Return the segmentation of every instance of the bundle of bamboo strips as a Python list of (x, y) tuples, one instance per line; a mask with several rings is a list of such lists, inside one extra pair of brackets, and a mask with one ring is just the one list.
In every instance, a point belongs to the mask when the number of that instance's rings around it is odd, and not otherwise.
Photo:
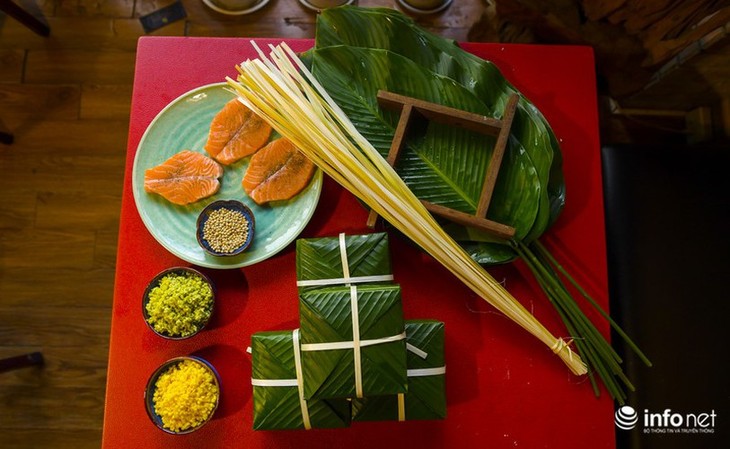
[(344, 113), (285, 43), (271, 48), (269, 58), (252, 42), (261, 58), (254, 60), (247, 60), (237, 67), (239, 74), (237, 81), (227, 77), (228, 83), (238, 95), (241, 101), (258, 114), (283, 136), (290, 140), (321, 169), (430, 254), (478, 295), (536, 337), (560, 357), (574, 374), (586, 374), (586, 366), (563, 339), (554, 336), (493, 278), (462, 249), (440, 226), (377, 150), (359, 133)]

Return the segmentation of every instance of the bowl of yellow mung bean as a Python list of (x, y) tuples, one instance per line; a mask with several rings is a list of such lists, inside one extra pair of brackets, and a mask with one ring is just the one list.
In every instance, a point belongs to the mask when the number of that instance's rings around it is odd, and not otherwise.
[(220, 379), (214, 367), (204, 359), (193, 356), (184, 356), (171, 359), (161, 365), (150, 377), (145, 390), (145, 407), (150, 418), (157, 427), (170, 434), (185, 434), (190, 433), (200, 428), (210, 421), (218, 406), (220, 395)]
[(248, 248), (253, 240), (255, 224), (254, 214), (246, 205), (239, 201), (233, 200), (218, 200), (205, 207), (199, 215), (197, 221), (196, 237), (200, 246), (209, 254), (222, 257), (239, 255)]
[(213, 313), (215, 297), (215, 291), (212, 281), (205, 275), (197, 270), (187, 267), (172, 267), (161, 272), (152, 279), (145, 290), (142, 303), (142, 313), (146, 323), (152, 331), (164, 338), (178, 340), (192, 337), (201, 331), (208, 323)]

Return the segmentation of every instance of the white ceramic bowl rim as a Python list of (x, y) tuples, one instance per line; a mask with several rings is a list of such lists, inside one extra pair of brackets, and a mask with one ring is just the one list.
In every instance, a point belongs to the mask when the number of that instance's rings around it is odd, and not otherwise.
[(300, 3), (307, 8), (314, 11), (319, 12), (323, 9), (330, 7), (344, 6), (352, 4), (356, 0), (348, 0), (345, 2), (338, 5), (326, 6), (318, 6), (306, 0), (299, 0)]
[(400, 6), (407, 11), (418, 14), (433, 14), (441, 11), (447, 8), (452, 2), (452, 0), (445, 0), (442, 4), (435, 7), (431, 9), (422, 9), (408, 3), (407, 0), (397, 0)]
[(252, 13), (257, 11), (265, 6), (271, 0), (261, 0), (255, 1), (253, 5), (247, 8), (240, 10), (229, 10), (216, 3), (215, 0), (202, 0), (208, 7), (217, 12), (222, 14), (231, 15), (243, 15)]

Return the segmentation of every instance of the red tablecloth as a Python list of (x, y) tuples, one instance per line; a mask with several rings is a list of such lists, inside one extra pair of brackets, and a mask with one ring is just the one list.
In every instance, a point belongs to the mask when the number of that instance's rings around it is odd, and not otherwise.
[[(234, 64), (254, 55), (247, 39), (142, 37), (138, 47), (119, 241), (110, 347), (103, 440), (103, 448), (197, 448), (204, 447), (347, 448), (402, 447), (559, 448), (614, 447), (612, 402), (605, 393), (597, 400), (585, 377), (576, 378), (548, 348), (483, 302), (433, 260), (397, 235), (390, 236), (395, 279), (402, 287), (406, 318), (433, 318), (446, 322), (448, 419), (442, 421), (355, 423), (350, 429), (299, 431), (252, 431), (251, 361), (245, 350), (254, 331), (296, 329), (298, 316), (293, 244), (269, 260), (247, 268), (227, 271), (207, 270), (220, 292), (215, 317), (210, 328), (194, 338), (177, 342), (160, 339), (147, 328), (141, 316), (141, 299), (145, 285), (154, 275), (167, 267), (186, 264), (163, 249), (145, 228), (135, 208), (131, 186), (132, 163), (139, 140), (152, 119), (169, 102), (190, 89), (235, 75)], [(539, 107), (554, 129), (562, 145), (568, 196), (564, 215), (543, 240), (599, 301), (607, 305), (606, 258), (593, 54), (589, 48), (488, 44), (463, 44), (466, 49), (497, 64), (509, 80)], [(199, 354), (215, 365), (222, 379), (222, 402), (213, 420), (201, 430), (185, 436), (169, 436), (155, 427), (146, 415), (142, 394), (149, 375), (166, 359), (185, 354)], [(306, 237), (368, 232), (364, 225), (366, 213), (351, 195), (327, 179), (316, 214), (301, 236)], [(556, 335), (566, 335), (562, 324), (525, 267), (517, 263), (490, 271)], [(311, 41), (289, 41), (296, 51), (311, 47)]]

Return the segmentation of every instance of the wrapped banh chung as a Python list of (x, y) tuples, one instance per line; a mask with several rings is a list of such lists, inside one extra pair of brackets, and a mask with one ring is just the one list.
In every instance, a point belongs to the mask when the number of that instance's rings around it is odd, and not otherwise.
[(296, 240), (296, 260), (297, 284), (300, 292), (326, 286), (350, 284), (358, 284), (387, 283), (393, 281), (389, 252), (388, 237), (386, 233), (375, 233), (360, 235), (347, 235), (341, 234), (337, 237), (331, 237), (304, 239)]
[(298, 330), (290, 331), (261, 332), (253, 335), (251, 341), (254, 417), (253, 428), (260, 430), (327, 428), (338, 428), (350, 426), (350, 402), (344, 399), (318, 400), (307, 401), (303, 397), (300, 355), (298, 352), (299, 340)]
[(407, 320), (406, 325), (407, 342), (409, 350), (407, 358), (408, 374), (408, 393), (391, 396), (370, 396), (360, 399), (352, 399), (353, 421), (408, 420), (419, 420), (442, 419), (446, 417), (444, 338), (444, 324), (438, 321), (428, 320)]

